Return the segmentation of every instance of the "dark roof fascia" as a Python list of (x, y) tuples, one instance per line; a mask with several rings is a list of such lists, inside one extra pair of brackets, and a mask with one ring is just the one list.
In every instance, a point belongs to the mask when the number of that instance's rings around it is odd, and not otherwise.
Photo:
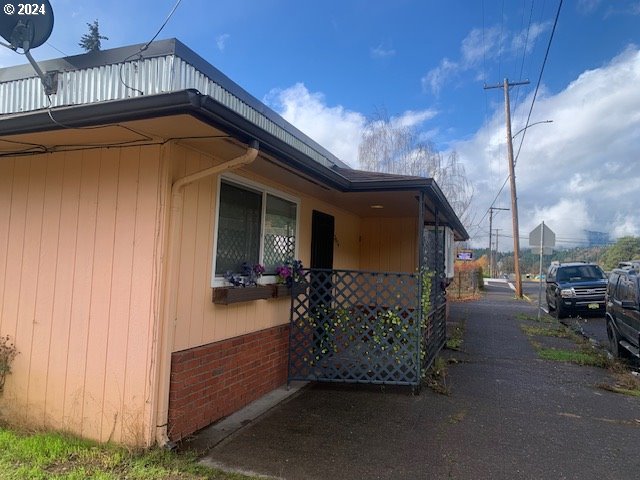
[(0, 116), (0, 135), (4, 136), (33, 133), (48, 131), (63, 130), (67, 127), (76, 128), (104, 125), (192, 112), (199, 107), (200, 95), (196, 90), (186, 90), (165, 94), (144, 96), (123, 100), (115, 100), (98, 103), (58, 107), (51, 110), (51, 114), (57, 123), (53, 122), (49, 115), (48, 109), (4, 116)]
[(431, 178), (422, 178), (419, 177), (410, 179), (389, 180), (350, 182), (349, 192), (355, 192), (398, 191), (421, 191), (425, 193), (434, 204), (439, 213), (443, 215), (452, 229), (456, 231), (458, 239), (463, 240), (467, 240), (470, 238), (468, 233), (436, 182)]
[(259, 140), (260, 150), (277, 158), (282, 158), (292, 167), (317, 179), (328, 186), (342, 192), (424, 191), (447, 219), (453, 229), (458, 231), (461, 238), (468, 239), (468, 235), (443, 194), (433, 179), (417, 178), (393, 180), (387, 179), (376, 181), (351, 181), (332, 169), (327, 168), (250, 122), (240, 115), (224, 106), (210, 97), (195, 90), (185, 90), (171, 93), (136, 97), (129, 99), (54, 108), (51, 113), (58, 123), (53, 123), (47, 110), (0, 117), (0, 135), (4, 136), (65, 129), (62, 125), (74, 128), (117, 123), (183, 114), (189, 114), (224, 131), (230, 135), (247, 144), (252, 140)]
[(432, 178), (431, 183), (425, 192), (434, 203), (439, 213), (444, 215), (449, 225), (454, 231), (458, 233), (458, 240), (464, 241), (469, 240), (470, 236), (456, 214), (443, 193), (437, 184)]
[(144, 96), (121, 100), (54, 108), (51, 112), (57, 123), (52, 122), (47, 110), (23, 113), (0, 117), (0, 135), (4, 136), (58, 130), (63, 130), (65, 126), (78, 128), (183, 114), (189, 114), (217, 127), (247, 144), (254, 139), (259, 141), (261, 150), (276, 157), (283, 157), (290, 165), (307, 174), (319, 179), (331, 187), (344, 192), (349, 189), (349, 181), (334, 171), (325, 167), (247, 120), (240, 115), (217, 102), (210, 97), (202, 94), (195, 90), (185, 90), (170, 93)]
[[(44, 71), (68, 71), (95, 68), (107, 65), (122, 63), (126, 60), (130, 61), (139, 58), (151, 58), (169, 55), (175, 55), (194, 67), (210, 79), (266, 117), (338, 166), (348, 168), (347, 164), (285, 120), (278, 114), (259, 100), (242, 88), (227, 76), (177, 39), (173, 38), (153, 42), (143, 51), (144, 44), (135, 45), (87, 53), (83, 54), (38, 62), (40, 68)], [(35, 77), (35, 72), (30, 64), (0, 69), (0, 83)]]

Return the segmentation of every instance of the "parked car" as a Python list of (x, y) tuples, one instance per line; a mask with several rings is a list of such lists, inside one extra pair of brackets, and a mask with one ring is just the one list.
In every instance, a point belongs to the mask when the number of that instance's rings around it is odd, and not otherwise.
[(636, 267), (627, 267), (613, 270), (610, 275), (606, 301), (606, 328), (612, 354), (616, 357), (624, 357), (633, 356), (640, 359), (640, 266)]
[(638, 260), (623, 261), (618, 263), (618, 268), (622, 269), (629, 268), (633, 268), (637, 271), (640, 271), (640, 259), (636, 259)]
[(575, 314), (581, 311), (596, 311), (605, 312), (605, 297), (608, 280), (601, 268), (595, 263), (574, 262), (570, 263), (552, 262), (546, 277), (546, 300), (550, 312), (555, 310), (558, 318), (564, 318)]

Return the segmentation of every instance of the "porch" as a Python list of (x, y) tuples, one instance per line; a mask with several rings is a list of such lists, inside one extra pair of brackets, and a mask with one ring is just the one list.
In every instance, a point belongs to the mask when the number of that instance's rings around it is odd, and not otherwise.
[(296, 278), (292, 290), (288, 372), (288, 382), (299, 380), (322, 382), (402, 385), (418, 388), (426, 371), (446, 342), (446, 318), (444, 239), (444, 229), (424, 227), (420, 232), (421, 255), (418, 270), (412, 273), (329, 269), (305, 269)]

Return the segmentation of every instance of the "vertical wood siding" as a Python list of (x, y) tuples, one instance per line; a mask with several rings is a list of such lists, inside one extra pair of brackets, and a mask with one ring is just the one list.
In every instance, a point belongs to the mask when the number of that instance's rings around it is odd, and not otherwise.
[(0, 334), (12, 336), (20, 353), (15, 360), (2, 397), (2, 413), (29, 424), (67, 430), (102, 441), (111, 440), (135, 444), (148, 443), (151, 347), (157, 284), (160, 212), (160, 147), (135, 148), (91, 150), (15, 158), (0, 158)]
[(417, 257), (417, 244), (418, 238), (416, 217), (409, 217), (389, 218), (362, 218), (360, 269), (365, 270), (403, 272), (415, 272), (418, 266)]
[[(287, 298), (261, 300), (225, 305), (217, 305), (212, 303), (211, 273), (218, 178), (214, 177), (197, 182), (185, 187), (179, 262), (178, 310), (173, 350), (175, 352), (278, 326), (289, 322), (290, 312), (290, 302)], [(316, 209), (335, 216), (337, 245), (335, 245), (334, 264), (336, 268), (359, 268), (359, 246), (360, 221), (358, 217), (330, 204), (324, 203), (271, 180), (241, 170), (234, 172), (259, 183), (300, 198), (299, 256), (305, 265), (309, 265), (311, 234), (311, 220), (312, 210)], [(213, 165), (213, 160), (193, 151), (173, 146), (171, 156), (176, 165), (174, 172), (175, 179)]]

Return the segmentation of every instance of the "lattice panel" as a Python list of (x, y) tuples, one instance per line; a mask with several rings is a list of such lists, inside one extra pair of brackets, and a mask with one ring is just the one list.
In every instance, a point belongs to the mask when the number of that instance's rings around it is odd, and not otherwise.
[(306, 270), (293, 289), (302, 293), (293, 296), (290, 342), (289, 380), (295, 380), (410, 385), (418, 385), (420, 381), (420, 346), (421, 342), (418, 291), (418, 276), (409, 274), (326, 270)]
[(444, 346), (446, 342), (446, 307), (443, 305), (433, 310), (426, 316), (423, 322), (422, 335), (422, 351), (424, 352), (422, 356), (422, 372), (426, 371), (435, 359), (438, 353)]
[(274, 234), (267, 234), (264, 238), (264, 257), (263, 262), (268, 272), (275, 272), (275, 267), (285, 264), (285, 262), (290, 261), (295, 257), (295, 236), (289, 236)]
[(240, 272), (242, 267), (243, 262), (253, 264), (258, 262), (259, 240), (256, 235), (251, 235), (247, 232), (243, 230), (221, 229), (218, 233), (217, 256), (216, 273), (224, 273), (227, 271)]

